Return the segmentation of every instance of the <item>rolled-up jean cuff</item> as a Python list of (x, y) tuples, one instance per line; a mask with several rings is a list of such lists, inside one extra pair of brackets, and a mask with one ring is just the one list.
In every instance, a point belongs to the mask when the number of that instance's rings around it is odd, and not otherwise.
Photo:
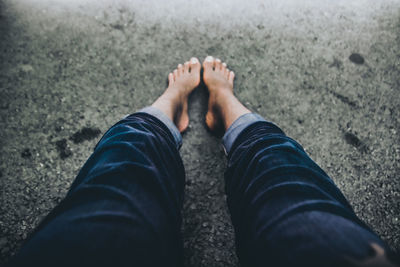
[(150, 106), (149, 106), (137, 111), (149, 114), (155, 117), (165, 124), (170, 131), (176, 143), (177, 148), (179, 149), (182, 145), (182, 137), (178, 129), (173, 122), (167, 115), (157, 108)]
[(266, 121), (263, 117), (258, 114), (254, 113), (248, 113), (241, 116), (233, 122), (224, 135), (222, 139), (223, 148), (224, 148), (226, 156), (227, 155), (228, 155), (231, 149), (234, 142), (241, 132), (246, 128), (252, 124), (256, 122), (262, 121)]

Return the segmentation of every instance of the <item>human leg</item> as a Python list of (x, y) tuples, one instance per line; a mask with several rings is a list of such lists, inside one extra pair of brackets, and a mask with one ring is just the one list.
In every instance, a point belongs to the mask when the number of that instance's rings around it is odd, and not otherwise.
[[(227, 87), (233, 88), (233, 80), (224, 76), (227, 71), (226, 65), (212, 58), (207, 58), (204, 63), (204, 80), (210, 91), (209, 112), (213, 120), (205, 119), (210, 129), (215, 129), (215, 125), (222, 125), (226, 131), (223, 141), (228, 157), (228, 168), (225, 176), (228, 204), (236, 234), (237, 251), (242, 266), (391, 266), (387, 258), (391, 254), (386, 244), (357, 217), (343, 195), (324, 171), (312, 161), (298, 143), (284, 134), (277, 126), (264, 120), (260, 116), (250, 113), (233, 95), (232, 90), (226, 90)], [(214, 86), (218, 80), (218, 86)]]
[(195, 61), (178, 66), (179, 73), (170, 75), (170, 84), (164, 94), (153, 104), (153, 108), (148, 108), (127, 117), (110, 128), (97, 145), (94, 152), (82, 168), (66, 197), (43, 221), (11, 262), (11, 266), (110, 266), (182, 266), (182, 243), (180, 235), (181, 216), (180, 211), (182, 204), (184, 181), (184, 170), (178, 150), (180, 145), (178, 128), (174, 127), (172, 121), (183, 131), (189, 119), (180, 119), (188, 113), (181, 107), (188, 104), (182, 102), (198, 84), (197, 80), (200, 74), (200, 63)]

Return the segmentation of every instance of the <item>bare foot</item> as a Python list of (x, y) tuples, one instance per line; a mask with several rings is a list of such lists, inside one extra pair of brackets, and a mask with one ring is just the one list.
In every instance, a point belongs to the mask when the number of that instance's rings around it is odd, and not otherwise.
[(206, 115), (206, 123), (210, 130), (214, 131), (222, 127), (226, 131), (233, 122), (242, 115), (247, 113), (251, 113), (251, 111), (244, 107), (234, 95), (233, 92), (233, 87), (234, 73), (228, 69), (226, 64), (221, 62), (221, 60), (208, 56), (203, 63), (204, 72), (203, 77), (205, 83), (209, 91), (209, 96), (208, 111)]
[(191, 60), (183, 64), (185, 65), (179, 64), (178, 67), (173, 72), (168, 75), (169, 85), (165, 92), (151, 105), (157, 108), (164, 112), (175, 124), (179, 130), (181, 132), (185, 131), (189, 124), (188, 107), (188, 97), (193, 90), (200, 84), (200, 72), (201, 66), (199, 60), (196, 58), (191, 58)]

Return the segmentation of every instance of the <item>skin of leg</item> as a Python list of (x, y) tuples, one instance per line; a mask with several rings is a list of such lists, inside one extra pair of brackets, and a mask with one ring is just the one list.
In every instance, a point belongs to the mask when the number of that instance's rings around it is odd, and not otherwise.
[(222, 126), (226, 131), (233, 122), (243, 114), (252, 113), (234, 96), (233, 92), (234, 72), (228, 69), (226, 63), (222, 63), (220, 59), (213, 58), (212, 56), (207, 56), (203, 62), (204, 73), (203, 76), (204, 81), (209, 91), (208, 111), (206, 115), (206, 124), (210, 130), (214, 130)]
[[(108, 266), (182, 266), (183, 247), (180, 232), (184, 182), (185, 178), (184, 168), (173, 136), (165, 124), (155, 117), (145, 113), (136, 113), (122, 120), (109, 129), (97, 145), (94, 152), (80, 171), (66, 197), (44, 220), (30, 237), (17, 255), (11, 261), (9, 266)], [(174, 73), (169, 75), (170, 83), (166, 91), (154, 104), (175, 122), (181, 131), (188, 125), (187, 108), (187, 97), (198, 84), (200, 72), (200, 62), (193, 58), (190, 62), (178, 66)]]
[[(228, 169), (225, 175), (228, 204), (236, 234), (237, 251), (242, 266), (394, 266), (387, 257), (394, 258), (387, 245), (355, 215), (350, 205), (340, 191), (322, 169), (310, 159), (299, 144), (285, 135), (278, 127), (270, 123), (262, 121), (249, 126), (244, 134), (239, 135), (236, 145), (228, 156)], [(225, 130), (240, 116), (249, 112), (233, 95), (233, 75), (219, 59), (208, 57), (203, 63), (204, 71), (204, 80), (210, 92), (209, 107), (206, 117), (206, 123), (210, 129), (214, 129), (223, 124)]]
[(151, 105), (157, 108), (164, 112), (176, 125), (180, 132), (185, 131), (189, 124), (188, 107), (188, 98), (190, 94), (200, 83), (200, 74), (201, 66), (199, 60), (196, 58), (191, 58), (191, 60), (183, 64), (179, 64), (177, 68), (173, 72), (168, 75), (169, 85), (165, 92)]

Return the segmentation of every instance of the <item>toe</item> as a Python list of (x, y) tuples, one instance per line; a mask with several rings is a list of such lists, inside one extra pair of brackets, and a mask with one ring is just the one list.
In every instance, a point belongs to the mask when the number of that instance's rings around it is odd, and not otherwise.
[(224, 73), (227, 79), (229, 79), (230, 70), (227, 68), (225, 69), (225, 73)]
[(183, 65), (182, 64), (178, 64), (177, 68), (178, 72), (178, 74), (184, 73), (183, 72)]
[(214, 66), (214, 58), (211, 56), (207, 56), (204, 61), (203, 64), (204, 69), (206, 70), (210, 70), (211, 68), (211, 71)]
[(170, 72), (168, 76), (169, 84), (172, 84), (174, 81), (174, 75), (171, 73)]
[(186, 62), (184, 63), (184, 67), (183, 70), (184, 68), (184, 73), (189, 73), (190, 63), (191, 62)]
[(232, 81), (232, 84), (235, 76), (235, 75), (233, 71), (230, 71), (229, 74), (229, 78), (228, 78), (231, 83)]
[(197, 58), (193, 57), (194, 58), (191, 58), (190, 62), (190, 66), (191, 72), (199, 72), (201, 68), (199, 60)]
[(179, 78), (179, 73), (177, 69), (175, 69), (173, 73), (175, 81), (177, 78), (178, 76)]
[(217, 58), (215, 61), (215, 65), (214, 66), (215, 70), (221, 70), (222, 65), (221, 60)]

